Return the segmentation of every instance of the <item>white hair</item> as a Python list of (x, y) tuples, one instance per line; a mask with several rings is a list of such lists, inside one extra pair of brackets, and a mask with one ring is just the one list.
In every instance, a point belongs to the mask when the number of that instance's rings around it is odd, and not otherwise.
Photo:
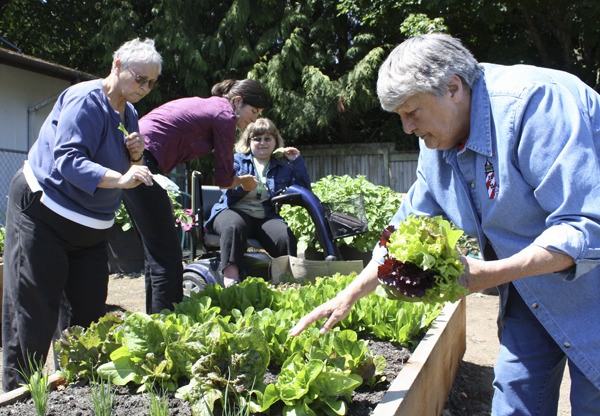
[(410, 97), (420, 93), (430, 93), (440, 97), (447, 89), (450, 78), (457, 74), (470, 89), (473, 84), (482, 74), (482, 70), (479, 64), (470, 51), (465, 48), (459, 40), (447, 34), (435, 33), (417, 36), (406, 40), (395, 48), (386, 59), (379, 69), (377, 84), (377, 92), (382, 108), (387, 111), (394, 111)]
[(113, 55), (113, 63), (117, 58), (125, 68), (129, 67), (133, 63), (138, 63), (154, 65), (158, 68), (158, 72), (160, 73), (162, 69), (162, 56), (156, 51), (154, 40), (150, 39), (141, 40), (137, 38), (126, 42), (115, 51)]

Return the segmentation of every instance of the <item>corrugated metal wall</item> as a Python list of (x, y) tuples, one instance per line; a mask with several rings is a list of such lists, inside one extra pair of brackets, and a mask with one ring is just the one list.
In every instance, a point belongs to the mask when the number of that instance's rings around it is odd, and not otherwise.
[(416, 171), (418, 152), (395, 152), (393, 143), (378, 143), (376, 144), (362, 144), (319, 146), (307, 146), (298, 148), (304, 158), (310, 175), (311, 181), (315, 182), (322, 177), (329, 175), (337, 175), (341, 176), (347, 174), (351, 176), (364, 175), (368, 181), (378, 185), (386, 186), (398, 192), (406, 192), (416, 179)]

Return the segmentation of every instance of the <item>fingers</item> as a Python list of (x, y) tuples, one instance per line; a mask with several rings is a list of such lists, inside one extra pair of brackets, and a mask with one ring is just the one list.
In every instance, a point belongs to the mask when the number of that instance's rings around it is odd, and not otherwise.
[(253, 175), (242, 175), (240, 176), (239, 176), (241, 183), (242, 188), (246, 191), (250, 191), (256, 189), (258, 185), (258, 181), (256, 179)]
[(313, 320), (313, 319), (309, 318), (310, 315), (307, 315), (301, 319), (288, 333), (289, 336), (294, 337), (300, 334), (309, 326), (315, 321), (319, 318)]
[(286, 147), (284, 150), (284, 154), (288, 160), (295, 160), (300, 154), (299, 150), (297, 148), (293, 147)]
[(339, 320), (333, 316), (333, 315), (329, 309), (322, 307), (318, 307), (302, 318), (300, 320), (288, 333), (292, 337), (296, 336), (303, 332), (306, 328), (315, 322), (325, 317), (329, 316), (329, 318), (325, 324), (321, 327), (320, 332), (322, 334), (328, 333)]
[(153, 183), (152, 175), (149, 169), (145, 166), (137, 165), (133, 165), (125, 175), (123, 175), (123, 179), (125, 182), (125, 188), (132, 188), (142, 184), (149, 186), (151, 186)]
[(139, 156), (143, 151), (145, 147), (144, 137), (138, 133), (134, 132), (127, 137), (125, 143), (128, 150), (131, 156)]

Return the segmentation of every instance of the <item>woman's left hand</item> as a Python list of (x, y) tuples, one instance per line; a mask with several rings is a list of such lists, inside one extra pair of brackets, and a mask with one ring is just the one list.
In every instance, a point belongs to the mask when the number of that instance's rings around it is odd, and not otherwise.
[(284, 148), (284, 154), (286, 158), (290, 161), (291, 161), (295, 160), (299, 155), (300, 157), (300, 152), (297, 148), (293, 147), (288, 147)]
[(142, 155), (145, 148), (145, 144), (144, 137), (137, 132), (130, 133), (130, 135), (126, 137), (125, 142), (126, 147), (128, 150), (130, 155), (130, 159), (135, 160), (139, 159)]

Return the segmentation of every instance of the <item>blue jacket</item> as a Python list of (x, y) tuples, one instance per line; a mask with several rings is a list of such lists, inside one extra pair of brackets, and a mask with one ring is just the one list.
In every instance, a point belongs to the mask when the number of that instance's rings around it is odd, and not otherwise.
[[(269, 193), (269, 199), (263, 202), (266, 218), (281, 218), (276, 212), (270, 201), (272, 197), (276, 196), (278, 192), (294, 184), (311, 189), (310, 179), (302, 156), (298, 156), (295, 160), (280, 159), (272, 157), (266, 174)], [(242, 199), (248, 193), (240, 186), (230, 189), (224, 190), (220, 200), (213, 206), (210, 217), (205, 224), (206, 229), (211, 233), (213, 220), (220, 212), (232, 206)], [(250, 174), (256, 176), (256, 172), (251, 153), (246, 154), (236, 153), (234, 156), (234, 168), (236, 176)]]
[[(531, 276), (513, 282), (523, 299), (556, 342), (585, 375), (600, 389), (600, 320), (596, 318), (600, 307), (600, 247), (600, 96), (577, 78), (565, 72), (521, 65), (506, 67), (483, 63), (484, 75), (473, 85), (470, 119), (470, 134), (464, 149), (434, 150), (421, 146), (416, 180), (391, 223), (396, 224), (412, 213), (419, 215), (443, 215), (468, 234), (477, 237), (481, 248), (489, 241), (499, 258), (507, 258), (532, 244), (570, 255), (576, 263), (572, 269), (562, 273)], [(499, 322), (502, 328), (504, 308), (507, 298), (508, 284), (499, 288), (501, 296)], [(381, 254), (376, 247), (373, 258), (378, 259)]]

